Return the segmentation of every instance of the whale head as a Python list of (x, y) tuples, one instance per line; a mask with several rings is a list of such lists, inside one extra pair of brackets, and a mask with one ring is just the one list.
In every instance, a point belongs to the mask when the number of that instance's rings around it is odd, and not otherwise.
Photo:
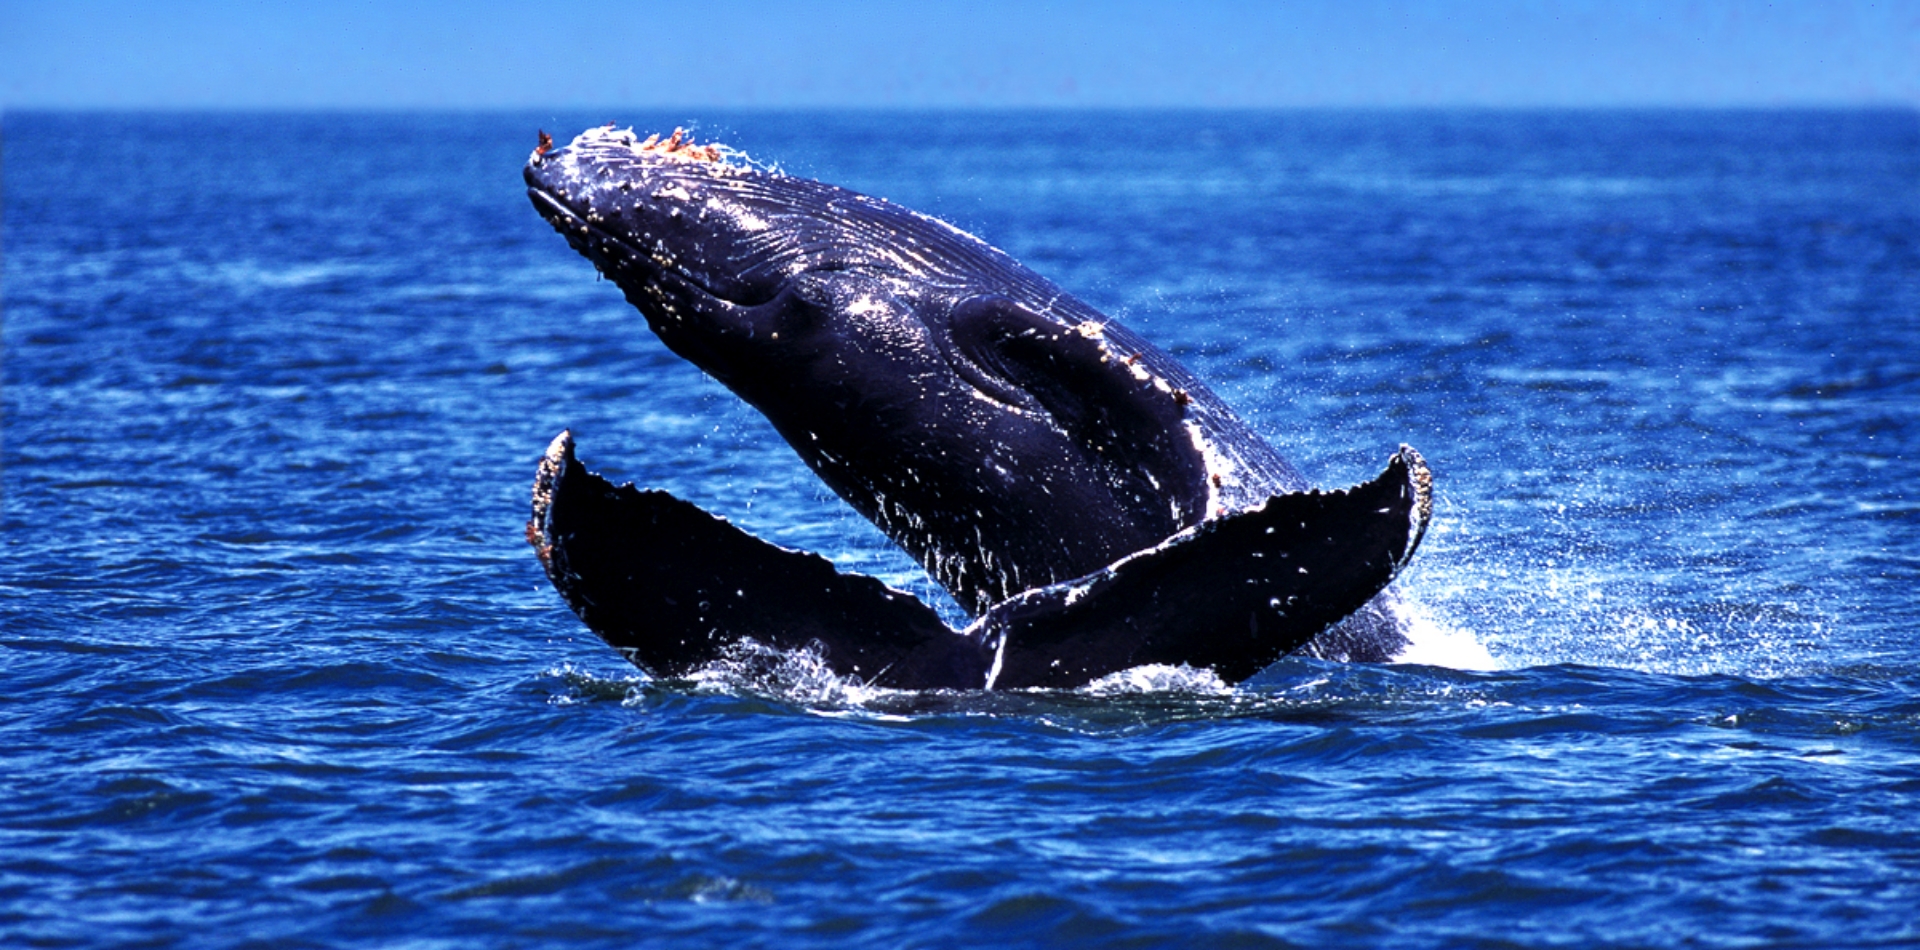
[[(938, 307), (917, 306), (932, 296), (954, 301), (976, 293), (1022, 290), (1042, 299), (1066, 295), (995, 248), (941, 221), (880, 199), (758, 166), (729, 147), (697, 144), (680, 129), (664, 139), (608, 126), (586, 130), (567, 146), (555, 148), (546, 137), (523, 169), (530, 199), (547, 221), (621, 289), (668, 345), (731, 386), (743, 365), (772, 354), (785, 357), (803, 335), (827, 333), (848, 339), (877, 334), (899, 335), (907, 323), (938, 323)], [(835, 323), (833, 317), (849, 313), (856, 319)]]

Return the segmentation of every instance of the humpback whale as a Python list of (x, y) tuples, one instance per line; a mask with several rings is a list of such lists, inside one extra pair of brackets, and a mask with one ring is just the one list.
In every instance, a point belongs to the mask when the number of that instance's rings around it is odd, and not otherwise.
[(611, 127), (590, 129), (559, 149), (544, 133), (522, 172), (533, 207), (627, 297), (662, 342), (761, 412), (823, 483), (914, 557), (973, 620), (954, 631), (928, 605), (873, 578), (840, 573), (821, 556), (780, 548), (666, 493), (610, 484), (580, 464), (571, 432), (554, 438), (537, 470), (528, 535), (552, 584), (590, 629), (655, 675), (684, 675), (749, 639), (783, 650), (815, 649), (835, 672), (891, 688), (1070, 688), (1139, 664), (1192, 664), (1234, 683), (1294, 650), (1337, 659), (1386, 660), (1407, 644), (1390, 582), (1416, 550), (1431, 515), (1431, 474), (1417, 451), (1399, 446), (1378, 478), (1342, 491), (1320, 491), (1173, 357), (981, 240), (944, 222), (877, 198), (760, 166), (717, 144), (696, 144), (682, 132), (645, 138)]

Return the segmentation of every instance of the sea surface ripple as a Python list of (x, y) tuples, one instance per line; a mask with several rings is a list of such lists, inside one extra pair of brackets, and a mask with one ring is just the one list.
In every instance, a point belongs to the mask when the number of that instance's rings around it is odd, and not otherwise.
[(834, 679), (805, 657), (742, 656), (685, 681), (652, 681), (592, 637), (547, 585), (521, 534), (534, 464), (550, 437), (570, 426), (596, 469), (689, 498), (761, 535), (935, 598), (915, 566), (824, 490), (757, 415), (668, 351), (526, 204), (518, 172), (538, 128), (566, 136), (606, 115), (5, 114), (3, 144), (4, 538), (0, 587), (0, 945), (30, 947), (1004, 946), (1175, 947), (1863, 947), (1920, 945), (1920, 501), (1908, 476), (1920, 449), (1920, 118), (1910, 112), (1817, 112), (815, 113), (620, 116), (645, 132), (685, 123), (787, 169), (893, 199), (970, 229), (1178, 354), (1322, 485), (1368, 478), (1400, 441), (1418, 446), (1437, 472), (1437, 523), (1403, 582), (1445, 645), (1420, 663), (1373, 667), (1290, 659), (1232, 690), (1196, 670), (1144, 670), (1066, 693), (889, 693)]

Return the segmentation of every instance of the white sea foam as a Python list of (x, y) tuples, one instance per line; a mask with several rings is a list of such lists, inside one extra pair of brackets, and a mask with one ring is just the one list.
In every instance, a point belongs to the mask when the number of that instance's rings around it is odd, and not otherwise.
[(1209, 668), (1196, 668), (1186, 665), (1147, 664), (1103, 676), (1080, 688), (1080, 692), (1095, 696), (1113, 696), (1142, 693), (1160, 693), (1171, 692), (1216, 695), (1230, 694), (1234, 689)]
[(1393, 662), (1426, 665), (1461, 670), (1485, 671), (1499, 668), (1499, 664), (1470, 631), (1453, 626), (1434, 617), (1431, 612), (1410, 598), (1402, 596), (1399, 603), (1401, 616), (1407, 621), (1405, 632), (1412, 644), (1393, 657)]
[(859, 677), (836, 674), (827, 663), (823, 647), (815, 643), (800, 649), (781, 650), (748, 638), (731, 645), (721, 657), (694, 671), (688, 678), (700, 688), (726, 692), (752, 692), (815, 709), (844, 709), (863, 705), (887, 696), (896, 695), (898, 691), (869, 686)]

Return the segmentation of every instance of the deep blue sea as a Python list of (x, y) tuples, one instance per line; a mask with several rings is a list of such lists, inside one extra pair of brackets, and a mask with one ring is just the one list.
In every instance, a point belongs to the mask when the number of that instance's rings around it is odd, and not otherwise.
[[(918, 113), (132, 115), (11, 113), (3, 117), (4, 535), (0, 558), (0, 945), (11, 947), (1864, 947), (1920, 944), (1920, 114), (1909, 112)], [(885, 694), (792, 666), (652, 683), (586, 630), (550, 587), (522, 535), (536, 459), (562, 427), (602, 473), (673, 491), (766, 537), (930, 596), (917, 567), (817, 483), (759, 416), (656, 342), (636, 312), (531, 210), (519, 172), (542, 127), (561, 140), (610, 118), (649, 132), (686, 124), (786, 170), (886, 197), (971, 230), (1178, 355), (1323, 486), (1371, 478), (1401, 441), (1417, 446), (1436, 472), (1436, 523), (1402, 582), (1438, 637), (1426, 663), (1366, 666), (1289, 659), (1236, 689), (1161, 670), (1070, 693)]]

